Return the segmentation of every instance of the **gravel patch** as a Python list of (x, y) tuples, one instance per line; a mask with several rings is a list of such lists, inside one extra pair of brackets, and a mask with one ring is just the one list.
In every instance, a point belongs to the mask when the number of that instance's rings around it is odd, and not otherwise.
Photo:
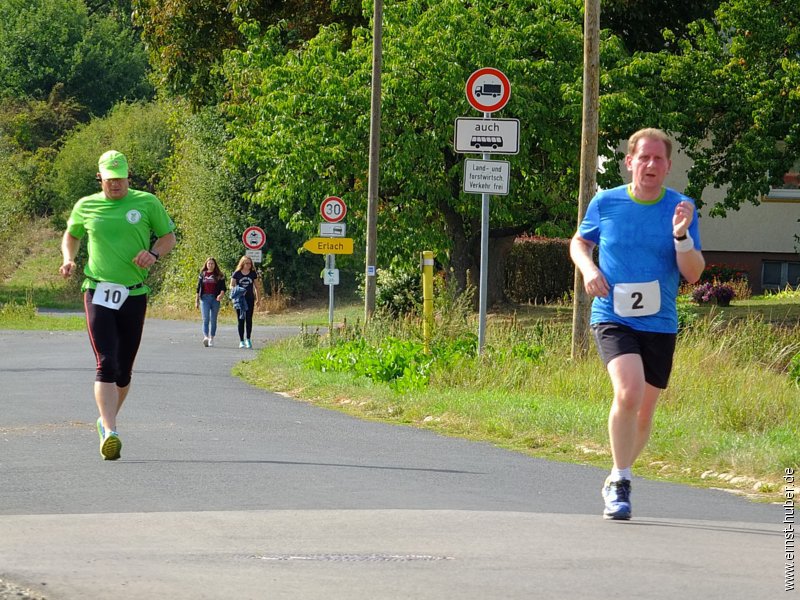
[(28, 588), (21, 586), (19, 586), (4, 579), (0, 579), (0, 600), (47, 600), (46, 597)]

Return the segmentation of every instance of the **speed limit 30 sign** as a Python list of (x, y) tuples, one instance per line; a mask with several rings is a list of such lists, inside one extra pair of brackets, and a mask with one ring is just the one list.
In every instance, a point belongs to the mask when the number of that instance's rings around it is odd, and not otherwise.
[(342, 221), (346, 215), (347, 209), (345, 202), (341, 198), (334, 196), (329, 196), (323, 200), (320, 209), (321, 215), (327, 222), (334, 223)]

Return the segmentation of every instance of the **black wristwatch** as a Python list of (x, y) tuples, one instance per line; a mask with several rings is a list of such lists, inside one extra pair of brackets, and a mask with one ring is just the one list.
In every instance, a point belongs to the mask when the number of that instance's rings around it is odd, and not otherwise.
[(682, 241), (686, 239), (687, 239), (687, 234), (685, 233), (681, 236), (674, 236), (674, 239), (678, 241)]
[(160, 257), (160, 254), (157, 252), (153, 250), (148, 250), (148, 252), (156, 258), (157, 261)]

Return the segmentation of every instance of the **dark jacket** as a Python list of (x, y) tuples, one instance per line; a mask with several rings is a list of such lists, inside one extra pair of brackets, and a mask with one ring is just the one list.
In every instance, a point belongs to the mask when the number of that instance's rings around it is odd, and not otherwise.
[[(216, 283), (216, 290), (214, 294), (215, 297), (221, 293), (227, 291), (227, 285), (224, 277), (217, 280)], [(205, 271), (201, 270), (198, 276), (198, 280), (196, 290), (196, 292), (200, 297), (203, 293), (203, 276)]]
[(249, 307), (246, 297), (246, 289), (237, 285), (231, 289), (230, 294), (229, 294), (233, 304), (233, 306), (237, 313), (238, 320), (244, 320)]

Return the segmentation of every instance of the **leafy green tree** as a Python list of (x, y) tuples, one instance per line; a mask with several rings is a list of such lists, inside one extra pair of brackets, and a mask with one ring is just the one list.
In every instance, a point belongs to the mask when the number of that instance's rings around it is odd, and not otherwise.
[[(522, 231), (568, 234), (574, 227), (580, 136), (582, 73), (582, 2), (567, 0), (539, 3), (526, 0), (460, 2), (415, 0), (386, 6), (383, 45), (384, 56), (378, 249), (380, 266), (396, 260), (416, 262), (419, 250), (431, 249), (450, 264), (463, 288), (469, 274), (478, 275), (481, 197), (462, 193), (463, 157), (452, 150), (455, 117), (476, 115), (465, 99), (464, 86), (470, 74), (479, 67), (494, 66), (509, 76), (512, 89), (510, 102), (498, 117), (518, 117), (521, 121), (520, 154), (511, 158), (511, 194), (492, 198), (491, 237), (499, 243)], [(285, 52), (280, 29), (272, 28), (262, 34), (254, 25), (243, 28), (250, 42), (245, 51), (231, 53), (227, 69), (231, 90), (232, 154), (259, 173), (253, 201), (277, 207), (290, 228), (312, 234), (319, 219), (317, 206), (330, 193), (344, 197), (348, 204), (348, 231), (362, 241), (366, 209), (371, 48), (370, 31), (356, 29), (351, 38), (339, 27), (326, 28), (299, 51)], [(612, 63), (624, 55), (624, 48), (612, 37), (603, 39), (604, 61)]]
[(46, 101), (27, 99), (20, 100), (9, 98), (0, 100), (0, 238), (7, 229), (14, 227), (23, 219), (51, 214), (53, 195), (49, 185), (50, 172), (59, 141), (85, 117), (82, 108), (75, 101), (61, 98), (57, 87)]
[(66, 96), (73, 97), (95, 114), (104, 114), (116, 101), (143, 99), (153, 91), (145, 79), (147, 64), (143, 48), (118, 12), (89, 15), (82, 0), (0, 0), (0, 96), (18, 98), (28, 96), (41, 100), (45, 100), (56, 86), (62, 85)]
[(649, 98), (642, 94), (633, 102), (634, 112), (657, 114), (663, 126), (674, 132), (695, 164), (689, 172), (688, 194), (701, 201), (705, 189), (727, 187), (726, 197), (711, 210), (717, 215), (749, 201), (754, 203), (773, 186), (780, 186), (784, 175), (800, 157), (800, 4), (792, 0), (728, 0), (721, 4), (712, 21), (701, 20), (691, 25), (689, 38), (679, 41), (677, 54), (662, 53), (636, 56), (624, 70), (625, 75), (660, 93)]
[(222, 99), (225, 90), (219, 69), (224, 51), (241, 48), (245, 40), (238, 28), (242, 19), (265, 25), (286, 23), (284, 43), (288, 45), (295, 44), (314, 36), (320, 26), (334, 22), (363, 23), (359, 2), (354, 0), (271, 0), (266, 2), (255, 0), (132, 0), (134, 22), (141, 27), (152, 65), (155, 69), (159, 87), (171, 94), (185, 96), (195, 107), (215, 103)]
[(168, 112), (163, 105), (156, 103), (119, 104), (105, 117), (95, 119), (85, 126), (77, 129), (68, 137), (53, 161), (51, 179), (49, 186), (55, 196), (53, 211), (58, 214), (66, 214), (80, 197), (100, 191), (96, 178), (98, 157), (111, 148), (127, 155), (130, 164), (131, 186), (155, 193), (159, 185), (161, 176), (165, 172), (166, 161), (172, 152), (171, 131), (169, 125)]
[[(601, 7), (601, 27), (609, 29), (621, 38), (630, 52), (655, 52), (667, 48), (674, 48), (674, 43), (669, 43), (676, 38), (684, 38), (688, 33), (688, 25), (698, 19), (711, 19), (722, 0), (603, 0)], [(672, 35), (665, 39), (663, 30), (669, 30)]]

